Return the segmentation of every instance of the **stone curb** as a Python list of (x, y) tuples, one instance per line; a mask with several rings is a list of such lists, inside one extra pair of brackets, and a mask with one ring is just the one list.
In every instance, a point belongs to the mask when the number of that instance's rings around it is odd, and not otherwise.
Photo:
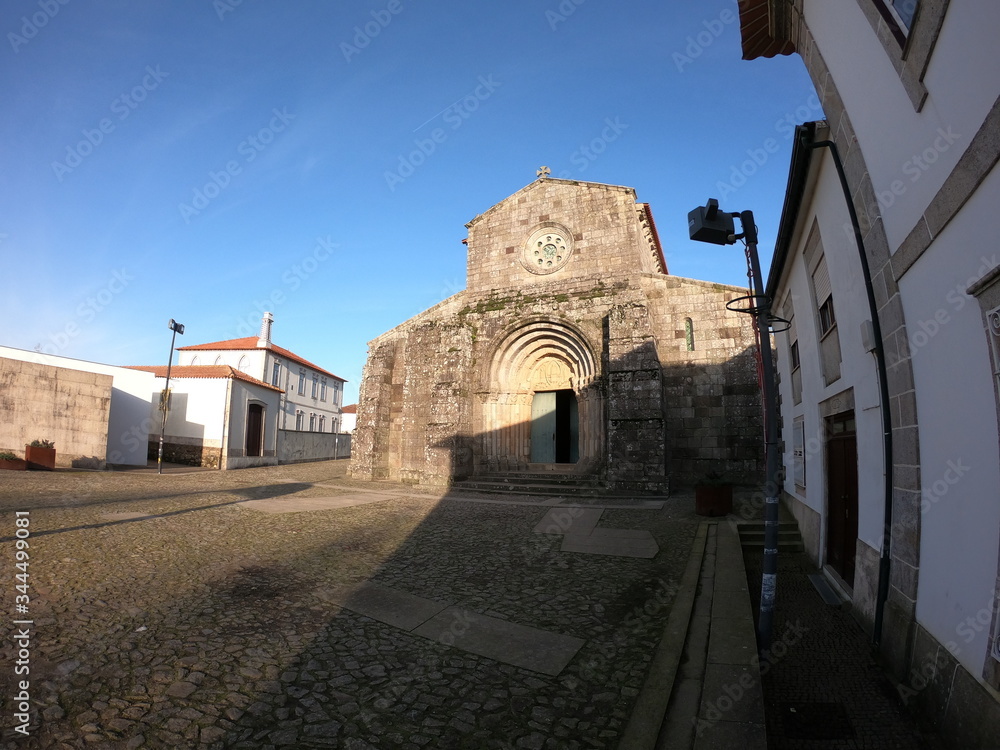
[(619, 747), (628, 750), (654, 750), (666, 712), (683, 652), (701, 571), (709, 523), (701, 522), (693, 542), (687, 566), (681, 581), (680, 588), (646, 679), (623, 734)]

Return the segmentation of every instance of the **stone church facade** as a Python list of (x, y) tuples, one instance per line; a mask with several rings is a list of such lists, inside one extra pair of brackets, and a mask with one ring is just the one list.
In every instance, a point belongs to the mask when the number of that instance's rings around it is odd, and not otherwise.
[(469, 222), (467, 288), (371, 341), (361, 385), (351, 467), (352, 477), (441, 485), (468, 478), (560, 471), (615, 490), (666, 492), (670, 484), (691, 484), (704, 475), (716, 472), (738, 483), (760, 481), (762, 465), (762, 431), (755, 336), (749, 316), (727, 310), (725, 303), (748, 293), (741, 288), (669, 276), (650, 208), (627, 187), (542, 177)]

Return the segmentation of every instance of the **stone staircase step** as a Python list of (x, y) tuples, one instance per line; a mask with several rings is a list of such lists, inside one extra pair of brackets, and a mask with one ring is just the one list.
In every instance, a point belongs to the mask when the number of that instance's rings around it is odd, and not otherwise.
[(606, 488), (597, 486), (585, 486), (515, 483), (467, 481), (460, 481), (453, 484), (452, 489), (458, 491), (481, 492), (527, 495), (575, 495), (593, 497), (609, 494)]
[(514, 485), (519, 484), (542, 484), (580, 486), (604, 486), (603, 480), (597, 477), (566, 474), (508, 473), (510, 474), (480, 474), (463, 481), (468, 482), (481, 482), (498, 483)]
[[(765, 527), (763, 522), (738, 523), (737, 527), (741, 546), (745, 550), (759, 550), (763, 549), (765, 537)], [(804, 552), (804, 545), (797, 524), (793, 522), (780, 522), (778, 526), (778, 550), (786, 552)]]

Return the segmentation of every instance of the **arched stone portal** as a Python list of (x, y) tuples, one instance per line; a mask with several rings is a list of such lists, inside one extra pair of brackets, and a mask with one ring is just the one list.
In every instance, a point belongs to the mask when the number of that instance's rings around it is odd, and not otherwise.
[(493, 351), (488, 381), (480, 391), (481, 407), (476, 432), (481, 436), (476, 469), (486, 472), (526, 471), (538, 464), (559, 464), (562, 469), (576, 473), (594, 473), (599, 471), (604, 440), (603, 419), (603, 398), (599, 384), (598, 360), (584, 335), (562, 322), (539, 320), (520, 326), (503, 337)]

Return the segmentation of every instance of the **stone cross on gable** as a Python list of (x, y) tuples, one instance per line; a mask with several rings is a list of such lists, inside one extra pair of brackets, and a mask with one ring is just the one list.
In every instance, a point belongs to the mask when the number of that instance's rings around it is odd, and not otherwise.
[(547, 166), (543, 165), (536, 171), (536, 175), (540, 178), (545, 177), (551, 174), (551, 169)]

